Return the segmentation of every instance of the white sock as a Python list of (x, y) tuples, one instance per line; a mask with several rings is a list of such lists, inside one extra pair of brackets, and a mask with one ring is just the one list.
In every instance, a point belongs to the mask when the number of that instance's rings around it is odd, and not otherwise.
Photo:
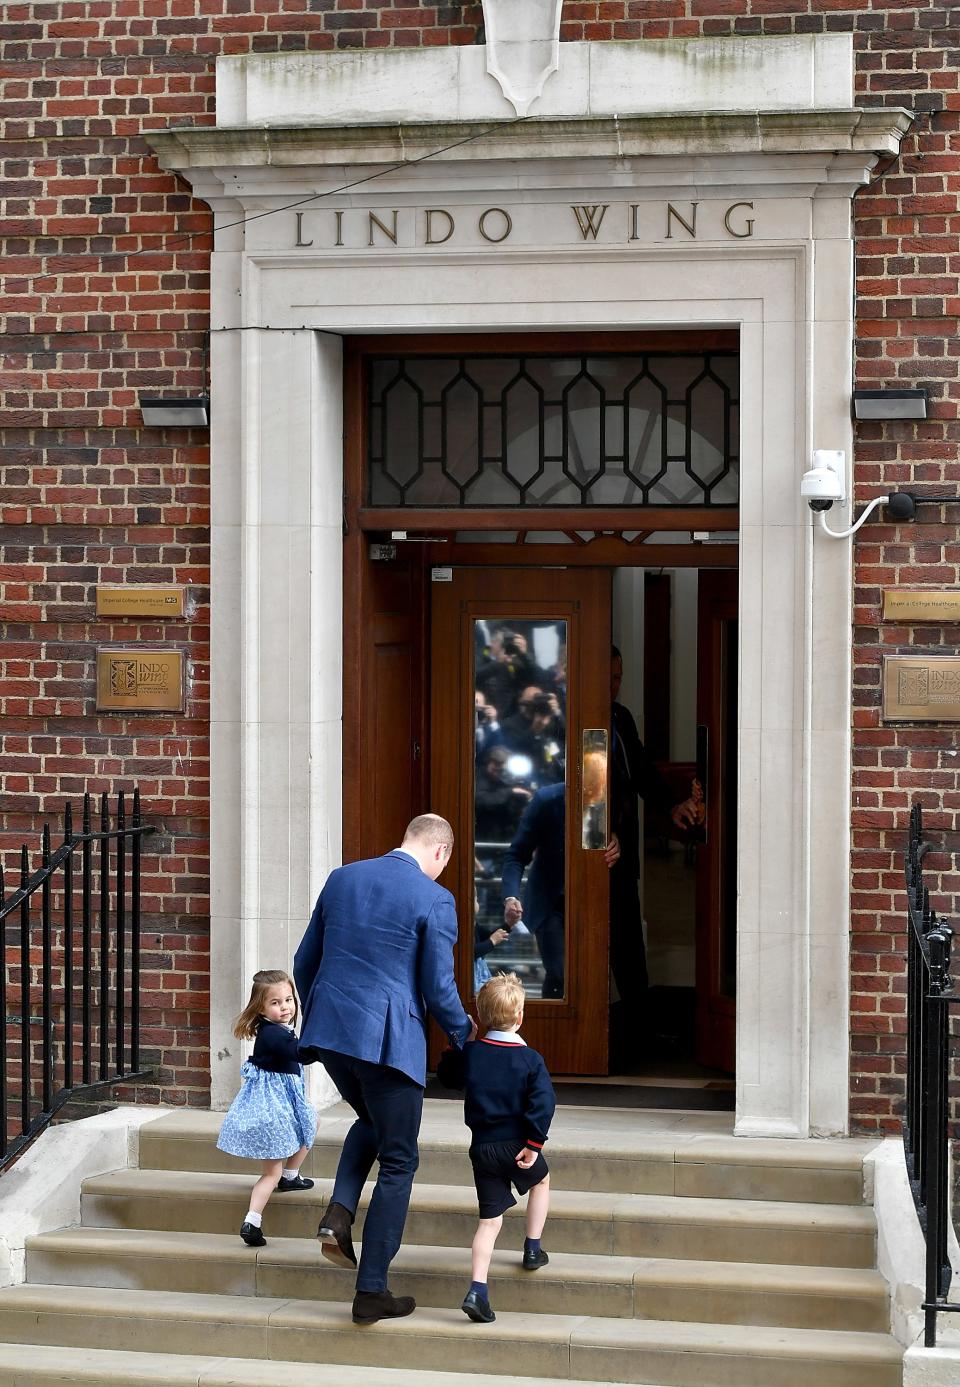
[(242, 1222), (253, 1224), (255, 1227), (260, 1228), (262, 1223), (262, 1214), (249, 1209)]
[(299, 1168), (284, 1168), (282, 1172), (282, 1177), (291, 1180), (298, 1178)]

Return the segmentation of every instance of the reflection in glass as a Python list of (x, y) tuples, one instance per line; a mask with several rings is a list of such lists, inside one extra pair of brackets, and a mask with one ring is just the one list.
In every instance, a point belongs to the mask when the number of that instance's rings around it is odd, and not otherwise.
[(474, 910), (475, 990), (494, 973), (513, 971), (520, 977), (528, 999), (563, 998), (565, 989), (565, 922), (566, 700), (567, 696), (566, 621), (477, 619), (474, 624), (474, 721), (475, 725), (474, 846), (475, 876)]
[(608, 841), (608, 735), (606, 729), (583, 729), (582, 767), (582, 847), (586, 850), (601, 850), (606, 848)]

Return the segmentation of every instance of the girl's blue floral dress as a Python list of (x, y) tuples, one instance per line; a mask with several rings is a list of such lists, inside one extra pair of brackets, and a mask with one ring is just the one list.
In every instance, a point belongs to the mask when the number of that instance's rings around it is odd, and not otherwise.
[(297, 1055), (297, 1036), (290, 1027), (263, 1018), (260, 1022), (251, 1058), (241, 1067), (242, 1087), (225, 1117), (217, 1143), (218, 1148), (232, 1155), (260, 1160), (286, 1159), (302, 1147), (311, 1147), (317, 1131), (317, 1116), (306, 1098), (302, 1070)]

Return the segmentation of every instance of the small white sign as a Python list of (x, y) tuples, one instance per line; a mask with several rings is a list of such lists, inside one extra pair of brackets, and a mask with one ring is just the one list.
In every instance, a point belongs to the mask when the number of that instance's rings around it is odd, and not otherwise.
[(452, 567), (433, 567), (431, 571), (431, 580), (436, 583), (443, 582), (452, 582), (453, 578), (453, 571)]

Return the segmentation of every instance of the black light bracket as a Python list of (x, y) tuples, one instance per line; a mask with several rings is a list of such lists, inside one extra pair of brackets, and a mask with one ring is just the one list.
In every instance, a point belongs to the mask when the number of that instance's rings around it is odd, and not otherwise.
[(855, 389), (852, 393), (852, 413), (855, 420), (922, 420), (928, 418), (929, 393), (926, 388), (910, 389)]

